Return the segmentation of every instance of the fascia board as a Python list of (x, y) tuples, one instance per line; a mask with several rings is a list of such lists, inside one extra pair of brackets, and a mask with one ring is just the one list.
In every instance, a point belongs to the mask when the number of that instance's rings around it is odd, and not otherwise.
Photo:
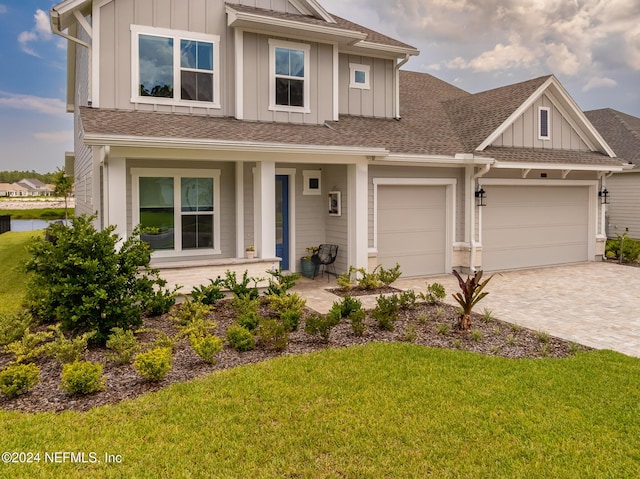
[(297, 145), (278, 143), (266, 143), (235, 141), (192, 139), (177, 139), (169, 138), (121, 136), (117, 135), (105, 135), (85, 133), (84, 143), (90, 146), (133, 147), (208, 150), (258, 152), (274, 152), (308, 154), (320, 154), (354, 156), (386, 156), (390, 152), (382, 148), (371, 148), (349, 147), (314, 145)]
[(458, 166), (475, 165), (481, 165), (492, 164), (496, 161), (492, 158), (482, 157), (476, 157), (468, 158), (465, 156), (429, 155), (409, 154), (395, 154), (391, 153), (387, 157), (381, 158), (374, 158), (374, 162), (403, 163), (423, 164), (434, 165)]
[(404, 47), (387, 45), (371, 42), (364, 40), (353, 45), (359, 47), (360, 47), (372, 50), (378, 50), (395, 53), (402, 56), (407, 55), (415, 56), (420, 54), (420, 51), (414, 48), (410, 47)]
[(619, 165), (578, 164), (572, 163), (549, 163), (521, 162), (496, 161), (492, 168), (499, 169), (519, 169), (552, 170), (592, 171), (610, 171), (619, 172), (624, 170), (623, 164)]
[(522, 115), (523, 115), (526, 110), (533, 105), (538, 98), (539, 98), (552, 82), (553, 77), (551, 77), (546, 81), (524, 102), (483, 142), (477, 147), (476, 151), (482, 151), (492, 144)]

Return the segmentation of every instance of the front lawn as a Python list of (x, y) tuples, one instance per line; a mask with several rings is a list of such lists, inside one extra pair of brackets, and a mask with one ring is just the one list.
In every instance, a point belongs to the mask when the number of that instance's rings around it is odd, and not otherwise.
[(20, 307), (24, 298), (26, 280), (24, 271), (22, 271), (22, 266), (29, 257), (29, 254), (26, 249), (26, 245), (29, 239), (43, 233), (39, 232), (10, 232), (0, 235), (0, 265), (2, 265), (2, 271), (0, 275), (0, 313), (16, 312)]
[[(370, 345), (281, 358), (221, 372), (116, 405), (96, 408), (86, 413), (77, 412), (30, 414), (0, 411), (2, 451), (40, 452), (40, 464), (1, 464), (0, 477), (172, 477), (255, 478), (306, 477), (394, 478), (453, 477), (494, 478), (636, 478), (640, 462), (640, 360), (607, 351), (582, 353), (570, 359), (516, 360), (396, 343)], [(46, 463), (44, 453), (59, 451), (95, 453), (101, 464)], [(104, 464), (105, 454), (121, 455), (122, 463)]]

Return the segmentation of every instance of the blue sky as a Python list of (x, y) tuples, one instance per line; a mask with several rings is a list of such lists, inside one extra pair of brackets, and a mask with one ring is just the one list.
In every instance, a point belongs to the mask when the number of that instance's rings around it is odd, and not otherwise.
[[(609, 107), (640, 117), (640, 2), (636, 0), (400, 0), (319, 0), (329, 11), (409, 43), (421, 50), (421, 55), (410, 60), (405, 69), (428, 72), (472, 93), (552, 73), (556, 75), (583, 110)], [(64, 152), (73, 150), (72, 115), (65, 112), (66, 42), (50, 33), (47, 13), (56, 2), (52, 0), (0, 0), (0, 170), (22, 170), (51, 171), (64, 164)]]

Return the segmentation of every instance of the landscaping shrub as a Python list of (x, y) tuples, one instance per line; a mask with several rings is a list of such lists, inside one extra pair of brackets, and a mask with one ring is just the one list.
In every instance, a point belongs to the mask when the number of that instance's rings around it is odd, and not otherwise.
[(217, 301), (224, 298), (225, 296), (222, 290), (219, 279), (217, 280), (210, 280), (210, 285), (205, 285), (197, 286), (192, 289), (191, 296), (193, 300), (201, 303), (207, 305), (213, 305)]
[(64, 364), (79, 361), (87, 350), (89, 340), (94, 336), (95, 332), (89, 332), (70, 339), (66, 338), (60, 327), (58, 325), (54, 330), (56, 334), (56, 338), (51, 342), (47, 344), (47, 353), (55, 358), (59, 363)]
[(280, 319), (290, 332), (297, 330), (304, 308), (306, 304), (306, 300), (296, 293), (289, 294), (284, 293), (282, 294), (273, 294), (268, 297), (270, 308), (279, 315)]
[(289, 332), (297, 331), (301, 317), (302, 317), (302, 311), (297, 309), (288, 309), (280, 312), (280, 320)]
[(622, 248), (622, 261), (633, 262), (637, 260), (640, 256), (640, 242), (628, 237), (627, 232), (622, 235), (617, 235), (616, 240), (607, 240), (605, 253), (606, 257), (611, 258), (611, 257), (619, 259), (621, 254), (621, 246)]
[(487, 292), (482, 292), (487, 283), (491, 280), (493, 275), (484, 281), (481, 281), (483, 275), (482, 271), (477, 271), (473, 277), (467, 276), (466, 281), (462, 279), (458, 272), (454, 270), (453, 273), (458, 280), (461, 291), (453, 294), (454, 299), (461, 305), (462, 311), (458, 321), (458, 329), (467, 330), (471, 328), (471, 313), (474, 306), (488, 294)]
[(362, 309), (362, 305), (361, 301), (348, 295), (346, 295), (342, 300), (340, 307), (341, 313), (341, 317), (345, 318), (349, 316), (354, 312)]
[(426, 289), (426, 293), (419, 293), (419, 298), (430, 304), (435, 304), (439, 302), (445, 298), (446, 294), (444, 286), (439, 283), (434, 283), (432, 284), (426, 283), (427, 287)]
[(212, 307), (197, 301), (186, 300), (179, 307), (174, 309), (169, 315), (169, 319), (176, 322), (180, 325), (184, 326), (194, 321), (204, 320), (212, 311)]
[(257, 330), (259, 341), (265, 348), (277, 351), (282, 351), (287, 347), (289, 340), (289, 332), (287, 327), (279, 321), (274, 319), (262, 319)]
[[(226, 271), (225, 278), (218, 277), (217, 281), (225, 288), (231, 291), (235, 297), (247, 296), (251, 299), (256, 299), (259, 295), (257, 284), (264, 279), (260, 278), (248, 277), (248, 271), (245, 270), (241, 281), (238, 281), (236, 272)], [(251, 282), (254, 286), (249, 286)]]
[(106, 342), (106, 346), (111, 352), (107, 355), (109, 359), (119, 364), (126, 364), (130, 363), (137, 352), (139, 351), (140, 347), (134, 335), (133, 331), (120, 328), (113, 328), (112, 333), (108, 338)]
[(7, 353), (14, 354), (16, 363), (22, 363), (31, 361), (46, 353), (48, 348), (48, 345), (42, 343), (52, 338), (53, 334), (52, 332), (44, 332), (30, 333), (28, 328), (20, 340), (11, 343), (4, 347), (3, 351)]
[(186, 324), (179, 327), (180, 331), (178, 338), (190, 337), (192, 335), (201, 336), (208, 335), (216, 329), (218, 325), (213, 321), (206, 319), (201, 318), (197, 318), (190, 321)]
[(396, 263), (395, 267), (390, 269), (386, 269), (380, 265), (380, 268), (378, 273), (378, 277), (379, 281), (383, 283), (386, 286), (390, 286), (394, 282), (401, 276), (401, 272), (399, 263)]
[(141, 377), (149, 381), (156, 382), (165, 378), (172, 368), (172, 349), (167, 347), (156, 347), (148, 351), (136, 355), (133, 366)]
[[(325, 316), (317, 314), (312, 314), (307, 318), (305, 326), (305, 332), (312, 335), (319, 334), (325, 343), (329, 341), (331, 329), (340, 323), (341, 318), (340, 307), (339, 303), (334, 303), (334, 306), (330, 312)], [(338, 308), (334, 308), (337, 304)]]
[(266, 295), (270, 296), (274, 295), (279, 296), (287, 294), (287, 291), (295, 286), (296, 281), (300, 279), (300, 275), (295, 273), (283, 275), (281, 267), (277, 270), (273, 271), (265, 271), (271, 276), (268, 280), (268, 286)]
[(403, 291), (399, 296), (399, 305), (401, 309), (406, 310), (414, 307), (417, 300), (417, 296), (413, 290), (409, 290), (407, 291)]
[(234, 296), (232, 300), (232, 306), (236, 312), (240, 315), (250, 313), (257, 313), (261, 302), (257, 297), (253, 298), (248, 295), (242, 295), (238, 296)]
[(189, 336), (189, 341), (192, 348), (204, 361), (210, 364), (215, 364), (215, 356), (224, 348), (223, 342), (220, 338), (212, 334), (207, 334), (199, 335), (193, 334)]
[(39, 377), (40, 369), (33, 363), (27, 364), (10, 364), (7, 368), (0, 372), (0, 392), (9, 397), (12, 398), (25, 393), (39, 382)]
[(253, 334), (247, 329), (239, 325), (234, 325), (227, 328), (226, 337), (229, 345), (238, 351), (243, 352), (255, 349), (255, 340)]
[[(156, 317), (169, 312), (176, 302), (175, 293), (180, 288), (176, 287), (173, 291), (163, 289), (157, 290), (148, 303), (147, 310), (150, 316)], [(167, 282), (161, 279), (159, 283), (164, 287)]]
[(357, 310), (353, 311), (348, 315), (351, 325), (353, 333), (360, 338), (364, 334), (365, 330), (365, 326), (364, 321), (366, 317), (366, 313), (362, 308)]
[(61, 380), (61, 388), (71, 394), (91, 394), (106, 389), (106, 379), (103, 375), (103, 367), (101, 364), (84, 361), (77, 361), (72, 363), (63, 365)]
[(56, 242), (46, 241), (43, 237), (34, 238), (28, 247), (31, 257), (26, 264), (26, 269), (30, 274), (27, 290), (27, 304), (36, 317), (45, 322), (61, 321), (62, 329), (76, 334), (96, 330), (96, 340), (104, 342), (114, 327), (128, 329), (141, 325), (142, 315), (156, 295), (156, 288), (161, 290), (165, 283), (158, 277), (158, 271), (149, 268), (150, 250), (148, 244), (139, 239), (140, 229), (136, 227), (130, 237), (120, 243), (120, 237), (114, 233), (115, 226), (110, 226), (99, 232), (92, 226), (96, 216), (88, 217), (83, 215), (72, 219), (71, 228), (57, 223), (50, 226), (50, 233), (56, 238)]
[(8, 344), (21, 339), (33, 324), (33, 320), (31, 314), (26, 310), (21, 310), (20, 312), (11, 314), (0, 314), (0, 346), (4, 346)]
[(237, 324), (245, 328), (250, 331), (254, 331), (258, 326), (262, 318), (255, 312), (250, 312), (237, 316), (236, 320)]
[(372, 317), (377, 320), (378, 326), (382, 329), (392, 331), (394, 328), (395, 322), (398, 320), (400, 304), (399, 297), (394, 294), (393, 295), (385, 296), (382, 295), (377, 298), (377, 304), (371, 313)]

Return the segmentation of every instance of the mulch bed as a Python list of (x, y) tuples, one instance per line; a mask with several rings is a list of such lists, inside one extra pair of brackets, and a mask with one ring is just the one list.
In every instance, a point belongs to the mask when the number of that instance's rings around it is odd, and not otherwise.
[(342, 297), (349, 296), (354, 297), (359, 296), (374, 295), (383, 294), (402, 293), (402, 290), (389, 286), (382, 286), (376, 288), (373, 290), (369, 289), (369, 290), (358, 287), (348, 288), (337, 288), (326, 290), (338, 296)]
[[(216, 365), (207, 364), (193, 352), (187, 341), (181, 341), (174, 350), (173, 368), (166, 378), (158, 383), (145, 382), (130, 365), (117, 365), (107, 359), (104, 348), (91, 348), (84, 359), (102, 363), (108, 386), (105, 391), (86, 396), (70, 395), (60, 388), (61, 366), (50, 358), (42, 358), (36, 362), (41, 369), (41, 381), (27, 393), (12, 400), (0, 394), (0, 409), (30, 412), (77, 410), (85, 411), (98, 406), (117, 403), (216, 371), (259, 362), (283, 355), (304, 354), (329, 348), (339, 348), (375, 342), (411, 341), (416, 344), (431, 347), (456, 349), (509, 358), (562, 358), (570, 356), (577, 350), (589, 350), (564, 340), (548, 336), (494, 319), (487, 321), (477, 314), (473, 314), (472, 331), (459, 331), (454, 328), (459, 314), (454, 306), (444, 305), (417, 304), (413, 309), (402, 311), (393, 331), (381, 330), (374, 319), (367, 313), (366, 330), (362, 337), (355, 336), (347, 318), (333, 329), (328, 343), (323, 343), (320, 337), (310, 335), (304, 332), (304, 321), (313, 311), (305, 311), (298, 330), (290, 334), (288, 347), (281, 352), (259, 347), (252, 351), (240, 353), (227, 346), (217, 357)], [(235, 323), (235, 313), (228, 299), (217, 303), (211, 317), (218, 325), (216, 333), (224, 339), (227, 328)], [(156, 328), (173, 337), (177, 331), (173, 323), (165, 316), (144, 319), (144, 328)], [(13, 358), (9, 354), (0, 354), (0, 370)], [(153, 341), (152, 333), (145, 333), (137, 337), (141, 343)], [(260, 312), (264, 317), (272, 314), (265, 303)]]

